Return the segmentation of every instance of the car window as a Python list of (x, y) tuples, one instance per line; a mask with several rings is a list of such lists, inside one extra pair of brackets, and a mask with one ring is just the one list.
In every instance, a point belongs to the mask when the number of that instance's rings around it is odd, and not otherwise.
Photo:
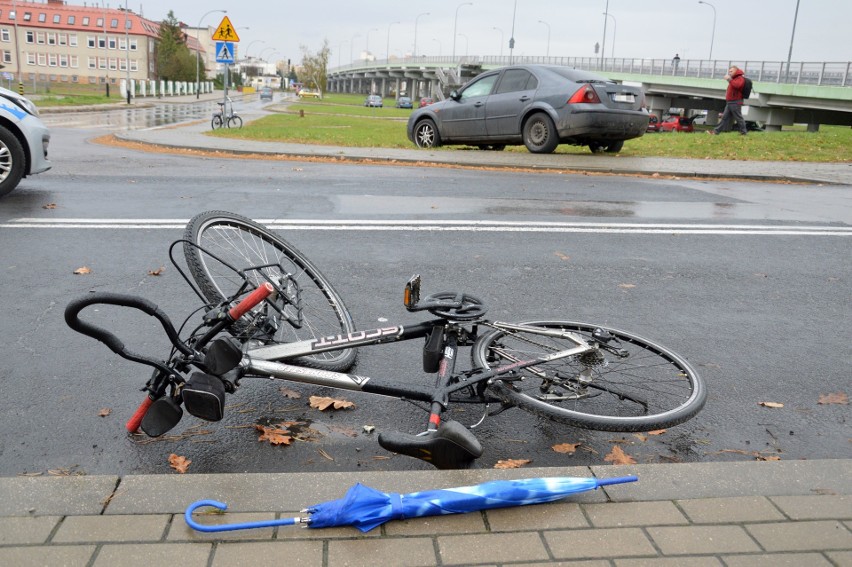
[(495, 74), (484, 77), (481, 79), (477, 80), (466, 87), (461, 94), (461, 100), (488, 95), (491, 91), (499, 75)]
[(508, 69), (503, 74), (503, 76), (494, 94), (496, 94), (520, 91), (537, 88), (537, 79), (530, 73), (523, 69)]

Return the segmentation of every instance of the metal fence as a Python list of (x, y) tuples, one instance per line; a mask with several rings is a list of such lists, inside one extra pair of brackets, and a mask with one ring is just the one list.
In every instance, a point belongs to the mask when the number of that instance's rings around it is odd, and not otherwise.
[(786, 62), (682, 59), (676, 63), (670, 59), (601, 58), (593, 57), (497, 56), (474, 56), (456, 57), (444, 56), (364, 61), (329, 69), (330, 73), (367, 68), (390, 68), (411, 65), (439, 65), (449, 67), (461, 65), (478, 65), (501, 66), (513, 64), (550, 64), (603, 72), (710, 79), (722, 79), (731, 65), (736, 65), (755, 81), (764, 82), (810, 85), (852, 87), (852, 62), (793, 62), (788, 66)]

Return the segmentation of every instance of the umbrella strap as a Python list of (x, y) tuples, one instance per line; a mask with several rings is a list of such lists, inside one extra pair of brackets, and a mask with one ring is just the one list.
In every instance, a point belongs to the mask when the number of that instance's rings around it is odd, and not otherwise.
[(402, 495), (398, 493), (389, 493), (391, 508), (391, 512), (394, 519), (404, 520), (405, 518), (404, 511), (402, 503)]

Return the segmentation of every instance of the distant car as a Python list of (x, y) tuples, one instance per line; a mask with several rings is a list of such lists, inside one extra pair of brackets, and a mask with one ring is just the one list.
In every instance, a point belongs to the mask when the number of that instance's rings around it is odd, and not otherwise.
[(689, 133), (694, 132), (693, 122), (697, 116), (688, 118), (679, 116), (670, 116), (659, 122), (657, 126), (659, 132), (678, 132)]
[(434, 99), (430, 97), (422, 97), (419, 102), (419, 107), (424, 107), (430, 105), (434, 103)]
[(299, 98), (311, 98), (320, 99), (321, 95), (318, 91), (309, 89), (302, 88), (298, 93)]
[(659, 124), (660, 120), (657, 116), (653, 114), (649, 116), (649, 122), (645, 132), (659, 132)]
[(51, 168), (52, 164), (47, 158), (50, 135), (48, 128), (41, 122), (37, 108), (30, 100), (10, 90), (0, 87), (0, 198), (15, 189), (23, 177), (43, 172)]
[(407, 136), (417, 147), (430, 148), (445, 144), (467, 144), (486, 149), (501, 150), (507, 145), (525, 145), (531, 153), (552, 153), (559, 144), (586, 145), (593, 151), (619, 152), (625, 140), (644, 136), (650, 116), (644, 109), (644, 93), (640, 87), (620, 84), (599, 75), (566, 67), (541, 65), (520, 65), (493, 70), (477, 76), (458, 91), (453, 91), (447, 100), (416, 109), (410, 116), (407, 128)]
[(377, 95), (369, 95), (365, 98), (364, 105), (366, 107), (379, 107), (379, 108), (383, 107), (383, 100), (381, 96)]
[(409, 109), (413, 108), (412, 98), (408, 97), (399, 97), (396, 102), (396, 108), (404, 108)]
[(273, 90), (269, 87), (263, 87), (260, 91), (260, 100), (268, 100), (272, 101), (273, 99)]

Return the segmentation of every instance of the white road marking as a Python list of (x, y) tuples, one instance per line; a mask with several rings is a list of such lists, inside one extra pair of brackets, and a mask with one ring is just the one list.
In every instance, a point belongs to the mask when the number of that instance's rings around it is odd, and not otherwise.
[[(259, 223), (273, 230), (380, 231), (442, 231), (465, 232), (540, 232), (567, 233), (664, 234), (751, 235), (852, 236), (852, 227), (824, 226), (762, 225), (664, 224), (620, 223), (491, 221), (469, 220), (367, 220), (257, 219)], [(64, 228), (87, 229), (183, 229), (189, 219), (94, 219), (72, 218), (60, 219), (38, 218), (18, 218), (1, 224), (0, 228), (42, 228), (57, 229)]]

